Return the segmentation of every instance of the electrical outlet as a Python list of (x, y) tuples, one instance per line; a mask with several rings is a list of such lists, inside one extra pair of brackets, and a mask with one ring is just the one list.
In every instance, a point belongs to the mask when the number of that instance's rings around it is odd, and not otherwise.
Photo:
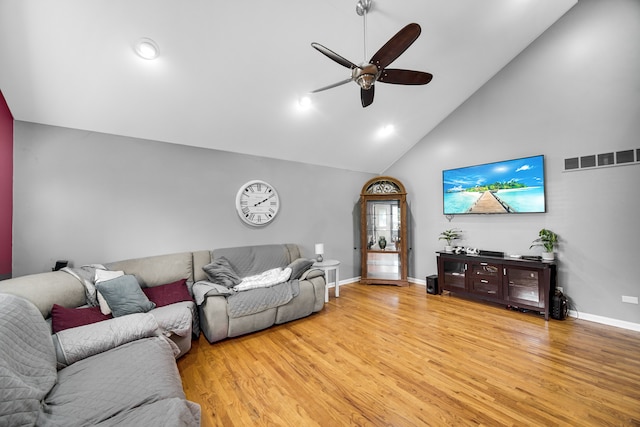
[(623, 294), (622, 298), (622, 302), (624, 303), (639, 304), (638, 297), (628, 296), (624, 296)]
[(556, 290), (562, 293), (564, 293), (563, 288), (564, 287), (556, 286)]

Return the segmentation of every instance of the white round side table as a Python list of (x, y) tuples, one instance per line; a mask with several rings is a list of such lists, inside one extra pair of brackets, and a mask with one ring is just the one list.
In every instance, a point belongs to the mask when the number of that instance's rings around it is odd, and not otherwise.
[[(339, 298), (339, 268), (340, 262), (337, 260), (324, 260), (321, 262), (314, 262), (313, 267), (323, 270), (325, 273), (325, 279), (326, 283), (325, 290), (325, 302), (329, 302), (329, 294), (328, 290), (331, 283), (335, 288), (335, 296)], [(334, 273), (334, 281), (332, 282), (328, 279), (331, 271), (335, 272)]]

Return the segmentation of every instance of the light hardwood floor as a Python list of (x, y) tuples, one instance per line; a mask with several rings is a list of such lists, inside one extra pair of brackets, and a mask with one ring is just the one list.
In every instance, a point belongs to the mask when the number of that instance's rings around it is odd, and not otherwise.
[(340, 288), (340, 297), (330, 299), (322, 311), (305, 318), (256, 333), (211, 344), (201, 337), (178, 363), (187, 398), (202, 405), (202, 426), (422, 426), (466, 426), (640, 426), (640, 333), (575, 319), (545, 321), (538, 315), (515, 312), (501, 307), (449, 296), (427, 295), (423, 286), (396, 287), (351, 284)]

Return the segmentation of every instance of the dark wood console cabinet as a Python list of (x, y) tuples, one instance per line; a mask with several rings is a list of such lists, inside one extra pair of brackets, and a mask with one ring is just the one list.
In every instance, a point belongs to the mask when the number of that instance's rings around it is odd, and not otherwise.
[(556, 262), (524, 260), (523, 259), (438, 252), (437, 260), (438, 270), (438, 285), (441, 290), (460, 295), (529, 310), (537, 311), (544, 314), (545, 320), (549, 319), (551, 295), (555, 292), (556, 282)]

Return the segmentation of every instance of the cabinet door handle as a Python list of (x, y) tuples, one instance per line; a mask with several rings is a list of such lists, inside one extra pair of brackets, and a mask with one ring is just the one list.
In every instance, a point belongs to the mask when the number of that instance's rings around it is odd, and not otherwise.
[(505, 275), (507, 275), (506, 268), (503, 267), (503, 275), (507, 276)]
[(489, 263), (484, 262), (479, 263), (483, 266), (489, 265), (487, 264)]
[(489, 283), (488, 280), (485, 280), (483, 279), (482, 278), (481, 283), (486, 283), (484, 284)]
[(464, 271), (467, 271), (467, 265), (465, 262), (464, 267)]

